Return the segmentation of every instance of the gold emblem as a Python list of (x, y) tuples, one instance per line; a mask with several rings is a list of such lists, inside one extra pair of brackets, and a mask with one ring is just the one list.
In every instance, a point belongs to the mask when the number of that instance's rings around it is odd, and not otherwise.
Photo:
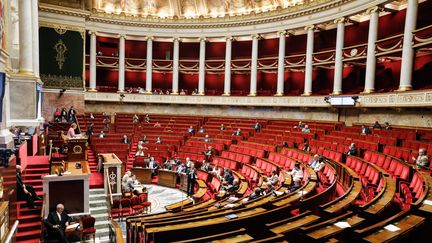
[(74, 155), (75, 154), (81, 154), (82, 152), (82, 147), (78, 145), (75, 145), (73, 148)]
[(62, 70), (63, 65), (66, 59), (65, 54), (67, 50), (68, 50), (66, 46), (61, 39), (60, 39), (54, 47), (57, 53), (56, 58), (55, 56), (59, 69)]

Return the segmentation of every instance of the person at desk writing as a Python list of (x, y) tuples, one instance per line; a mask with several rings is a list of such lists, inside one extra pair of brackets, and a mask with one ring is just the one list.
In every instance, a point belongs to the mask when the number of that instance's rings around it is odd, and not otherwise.
[(77, 136), (75, 132), (76, 127), (77, 129), (77, 125), (76, 123), (72, 123), (67, 133), (67, 137), (70, 138), (76, 138)]
[(46, 220), (45, 219), (45, 224), (47, 228), (49, 236), (57, 240), (62, 243), (66, 243), (69, 242), (65, 235), (65, 230), (66, 228), (72, 220), (70, 216), (67, 215), (64, 211), (64, 207), (61, 203), (56, 206), (56, 211), (52, 212), (50, 212)]

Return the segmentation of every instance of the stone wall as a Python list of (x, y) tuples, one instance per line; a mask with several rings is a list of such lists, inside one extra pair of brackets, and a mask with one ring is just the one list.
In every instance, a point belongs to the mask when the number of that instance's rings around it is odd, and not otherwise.
[(146, 113), (169, 114), (192, 115), (215, 116), (242, 117), (255, 118), (272, 118), (295, 119), (313, 120), (336, 121), (342, 121), (349, 125), (353, 123), (371, 123), (378, 121), (381, 123), (388, 122), (394, 125), (428, 127), (432, 127), (432, 109), (395, 109), (377, 108), (359, 109), (355, 108), (347, 109), (303, 108), (256, 107), (217, 106), (191, 105), (172, 105), (150, 104), (115, 103), (91, 102), (86, 102), (85, 107), (86, 112), (104, 112), (111, 113), (115, 112), (120, 113)]
[(55, 112), (56, 108), (62, 109), (63, 107), (69, 110), (70, 106), (74, 106), (78, 114), (84, 112), (85, 110), (84, 97), (84, 93), (82, 92), (67, 91), (62, 94), (57, 90), (53, 91), (44, 91), (42, 101), (42, 115), (46, 121), (52, 121), (54, 112)]

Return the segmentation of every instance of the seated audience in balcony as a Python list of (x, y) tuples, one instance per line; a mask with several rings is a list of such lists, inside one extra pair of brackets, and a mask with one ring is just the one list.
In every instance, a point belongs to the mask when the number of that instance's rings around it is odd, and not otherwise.
[(305, 125), (301, 122), (303, 121), (299, 121), (298, 125), (296, 126), (294, 126), (294, 128), (301, 129), (303, 129)]
[(312, 157), (314, 158), (312, 160), (309, 164), (309, 166), (312, 168), (314, 168), (319, 162), (320, 155), (316, 154)]
[(158, 128), (162, 127), (160, 126), (162, 125), (158, 122), (156, 122), (153, 127)]
[(412, 159), (415, 163), (417, 167), (417, 168), (428, 169), (429, 169), (430, 163), (430, 162), (429, 158), (427, 154), (427, 150), (424, 148), (420, 148), (418, 152), (418, 154), (417, 158), (413, 157), (412, 158)]
[(276, 170), (272, 170), (271, 176), (265, 179), (267, 180), (264, 182), (265, 186), (269, 187), (273, 187), (278, 184), (279, 180), (279, 178), (278, 174)]
[(129, 144), (130, 143), (130, 139), (126, 136), (128, 135), (123, 135), (122, 140), (121, 138), (121, 143), (124, 144)]
[(165, 93), (166, 95), (170, 95), (170, 91), (168, 89)]
[(303, 149), (302, 150), (306, 152), (309, 152), (311, 150), (310, 146), (308, 142), (305, 142), (303, 145)]
[(127, 183), (132, 174), (130, 170), (129, 170), (123, 175), (122, 180), (122, 189), (125, 191), (127, 187)]
[(255, 132), (259, 132), (260, 131), (262, 127), (260, 123), (258, 122), (256, 122), (254, 126)]
[(20, 165), (16, 165), (16, 180), (17, 196), (18, 200), (25, 200), (28, 208), (34, 209), (38, 208), (34, 205), (34, 201), (38, 200), (42, 200), (41, 199), (36, 193), (32, 185), (25, 184), (22, 180), (22, 169)]
[(76, 122), (76, 111), (73, 106), (71, 106), (68, 112), (68, 121), (71, 122)]
[(302, 182), (301, 181), (303, 178), (303, 170), (301, 168), (299, 163), (296, 163), (292, 171), (288, 172), (289, 175), (291, 175), (292, 179), (293, 182), (298, 181)]
[(134, 123), (138, 123), (139, 122), (139, 118), (138, 115), (134, 114), (133, 118), (132, 119), (133, 124)]
[(363, 125), (362, 124), (361, 131), (360, 130), (361, 134), (363, 134), (367, 135), (371, 133), (370, 129), (367, 127)]
[(159, 92), (159, 95), (164, 95), (164, 91), (163, 93), (162, 88)]
[(64, 212), (64, 207), (61, 203), (56, 206), (56, 211), (52, 212), (49, 213), (47, 218), (44, 223), (47, 229), (49, 238), (55, 239), (59, 242), (61, 243), (65, 243), (69, 242), (66, 236), (65, 231), (66, 227), (72, 222), (72, 218)]
[(384, 125), (384, 129), (387, 130), (391, 130), (391, 127), (388, 122), (385, 122)]
[(155, 144), (162, 144), (162, 139), (159, 137), (157, 137)]
[(258, 198), (262, 196), (263, 195), (261, 189), (258, 187), (253, 190), (255, 191), (251, 193), (248, 198), (247, 201), (250, 201)]
[(236, 193), (239, 188), (239, 180), (237, 179), (236, 178), (233, 182), (232, 186), (227, 186), (225, 189), (225, 190), (227, 194), (227, 195), (231, 195)]
[(241, 130), (239, 127), (238, 129), (234, 131), (232, 135), (235, 136), (241, 136)]
[(198, 94), (198, 90), (196, 89), (195, 88), (192, 92), (192, 95), (197, 95)]
[(60, 119), (60, 122), (66, 122), (68, 117), (68, 115), (66, 109), (67, 108), (62, 108)]
[(93, 113), (90, 113), (89, 118), (91, 119), (95, 119), (95, 117)]
[(187, 132), (191, 133), (189, 134), (194, 134), (195, 130), (194, 130), (193, 126), (190, 126), (187, 130)]
[(309, 127), (310, 126), (306, 125), (301, 129), (302, 133), (310, 133), (311, 132)]
[(202, 170), (206, 172), (211, 172), (213, 168), (211, 167), (213, 166), (211, 166), (209, 161), (203, 160), (203, 163), (201, 169)]
[(347, 153), (349, 155), (356, 156), (357, 154), (357, 148), (355, 143), (351, 143), (349, 147), (349, 149)]
[(319, 158), (318, 163), (315, 163), (317, 164), (313, 167), (311, 168), (313, 168), (315, 172), (319, 172), (320, 171), (324, 168), (325, 164), (324, 162), (324, 158), (322, 156), (320, 157)]
[(144, 122), (149, 123), (150, 123), (150, 118), (148, 114), (146, 114), (144, 118)]
[(69, 129), (68, 128), (67, 137), (70, 138), (76, 138), (77, 136), (75, 132), (76, 128), (77, 128), (77, 124), (76, 123), (72, 123)]
[(105, 134), (103, 130), (102, 130), (99, 135), (99, 138), (105, 138)]
[(141, 94), (146, 92), (145, 91), (143, 88), (139, 87), (137, 88), (137, 92)]
[(204, 138), (204, 142), (211, 142), (212, 140), (207, 133)]
[(129, 93), (133, 93), (133, 88), (131, 87), (129, 88), (128, 88), (126, 92)]
[(225, 129), (225, 128), (224, 124), (221, 124), (220, 129), (222, 131), (226, 130)]
[(59, 108), (56, 108), (55, 112), (54, 113), (54, 121), (56, 122), (60, 122), (61, 120), (61, 112)]
[(381, 129), (381, 126), (377, 120), (373, 125), (372, 128), (375, 129)]
[(197, 131), (200, 133), (205, 133), (205, 129), (201, 126), (199, 130)]
[(180, 94), (181, 95), (186, 95), (186, 93), (184, 89), (181, 89)]

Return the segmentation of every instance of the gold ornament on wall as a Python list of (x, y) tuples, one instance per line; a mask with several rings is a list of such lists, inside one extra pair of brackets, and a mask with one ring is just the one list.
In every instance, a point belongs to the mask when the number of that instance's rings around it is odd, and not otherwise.
[(66, 61), (66, 57), (65, 54), (67, 51), (68, 50), (66, 46), (61, 39), (60, 39), (54, 47), (57, 53), (56, 58), (55, 56), (59, 69), (62, 70), (64, 62)]

